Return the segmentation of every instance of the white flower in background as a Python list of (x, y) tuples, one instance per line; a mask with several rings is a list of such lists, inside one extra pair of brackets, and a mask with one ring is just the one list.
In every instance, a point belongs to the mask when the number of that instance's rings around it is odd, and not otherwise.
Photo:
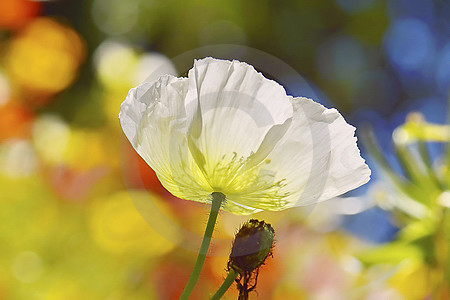
[(110, 39), (108, 39), (101, 43), (94, 53), (94, 57), (93, 61), (97, 75), (102, 84), (109, 89), (115, 90), (125, 87), (128, 89), (133, 86), (140, 84), (145, 81), (152, 81), (156, 80), (162, 75), (168, 74), (172, 75), (177, 73), (171, 60), (162, 54), (155, 52), (146, 52), (142, 53), (129, 44)]
[(0, 143), (0, 175), (5, 175), (12, 178), (21, 178), (33, 175), (36, 172), (38, 164), (35, 151), (29, 141), (25, 140), (17, 139), (11, 139), (4, 142)]
[(241, 62), (205, 58), (195, 62), (186, 79), (167, 75), (160, 77), (157, 81), (144, 83), (131, 90), (121, 107), (119, 118), (124, 131), (134, 148), (155, 171), (162, 184), (178, 198), (208, 203), (210, 193), (220, 192), (226, 195), (227, 200), (222, 209), (237, 214), (246, 214), (262, 210), (276, 211), (296, 206), (306, 205), (332, 198), (360, 186), (369, 180), (370, 170), (360, 155), (354, 135), (355, 128), (348, 124), (336, 109), (328, 109), (308, 98), (287, 96), (283, 87), (259, 73), (250, 65)]

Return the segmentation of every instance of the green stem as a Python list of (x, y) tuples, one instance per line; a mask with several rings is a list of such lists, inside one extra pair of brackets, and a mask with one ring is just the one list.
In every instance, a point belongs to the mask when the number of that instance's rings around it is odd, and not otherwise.
[(232, 269), (234, 268), (230, 268), (230, 270), (226, 278), (221, 286), (217, 291), (212, 297), (211, 300), (216, 300), (221, 299), (221, 298), (232, 284), (234, 282), (238, 275), (239, 274)]
[(188, 282), (179, 300), (187, 300), (192, 293), (197, 282), (206, 258), (215, 225), (220, 208), (222, 204), (225, 200), (225, 195), (219, 192), (215, 192), (211, 194), (212, 198), (212, 203), (211, 210), (205, 232), (203, 239), (195, 265)]

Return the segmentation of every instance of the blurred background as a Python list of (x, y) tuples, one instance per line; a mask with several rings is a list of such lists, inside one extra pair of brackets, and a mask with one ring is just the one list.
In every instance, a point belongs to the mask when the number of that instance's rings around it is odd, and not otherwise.
[[(282, 83), (290, 95), (311, 97), (329, 107), (337, 107), (349, 123), (358, 128), (359, 145), (373, 172), (371, 182), (347, 195), (309, 208), (298, 208), (276, 213), (260, 213), (253, 216), (271, 222), (278, 236), (274, 254), (261, 269), (256, 292), (251, 293), (251, 299), (449, 299), (450, 190), (449, 150), (450, 130), (447, 120), (450, 78), (450, 2), (443, 0), (305, 0), (301, 1), (229, 0), (160, 1), (156, 0), (54, 0), (48, 1), (0, 0), (0, 299), (178, 299), (192, 270), (208, 214), (208, 206), (173, 198), (159, 183), (151, 169), (139, 158), (124, 137), (118, 121), (119, 106), (129, 90), (150, 76), (164, 74), (183, 75), (192, 65), (192, 59), (215, 55), (221, 49), (224, 57), (241, 59), (256, 52), (278, 59), (290, 68), (276, 68), (276, 74), (266, 74)], [(237, 217), (224, 212), (220, 215), (211, 251), (192, 299), (205, 299), (219, 287), (223, 279), (233, 236), (246, 217)], [(233, 286), (226, 295), (226, 299), (237, 299), (237, 291)]]

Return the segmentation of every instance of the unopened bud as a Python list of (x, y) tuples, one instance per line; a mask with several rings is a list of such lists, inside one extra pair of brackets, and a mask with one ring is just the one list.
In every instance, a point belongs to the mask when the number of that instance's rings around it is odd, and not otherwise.
[(232, 268), (241, 275), (250, 273), (254, 270), (260, 267), (271, 253), (274, 239), (274, 231), (270, 224), (255, 219), (251, 219), (242, 226), (236, 235), (228, 262), (228, 269)]

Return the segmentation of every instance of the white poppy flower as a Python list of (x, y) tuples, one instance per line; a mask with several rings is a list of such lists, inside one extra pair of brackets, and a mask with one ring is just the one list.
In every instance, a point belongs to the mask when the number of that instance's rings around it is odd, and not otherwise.
[(196, 61), (187, 78), (177, 78), (169, 75), (160, 77), (157, 81), (143, 84), (131, 90), (121, 106), (119, 118), (124, 131), (134, 148), (153, 169), (166, 189), (179, 198), (207, 203), (212, 192), (222, 192), (227, 198), (221, 209), (237, 214), (247, 214), (262, 210), (276, 211), (296, 206), (306, 205), (332, 198), (360, 186), (369, 180), (370, 170), (360, 155), (354, 134), (355, 128), (348, 124), (336, 109), (329, 109), (307, 98), (287, 96), (283, 87), (259, 73), (251, 66), (242, 62), (207, 58)]

